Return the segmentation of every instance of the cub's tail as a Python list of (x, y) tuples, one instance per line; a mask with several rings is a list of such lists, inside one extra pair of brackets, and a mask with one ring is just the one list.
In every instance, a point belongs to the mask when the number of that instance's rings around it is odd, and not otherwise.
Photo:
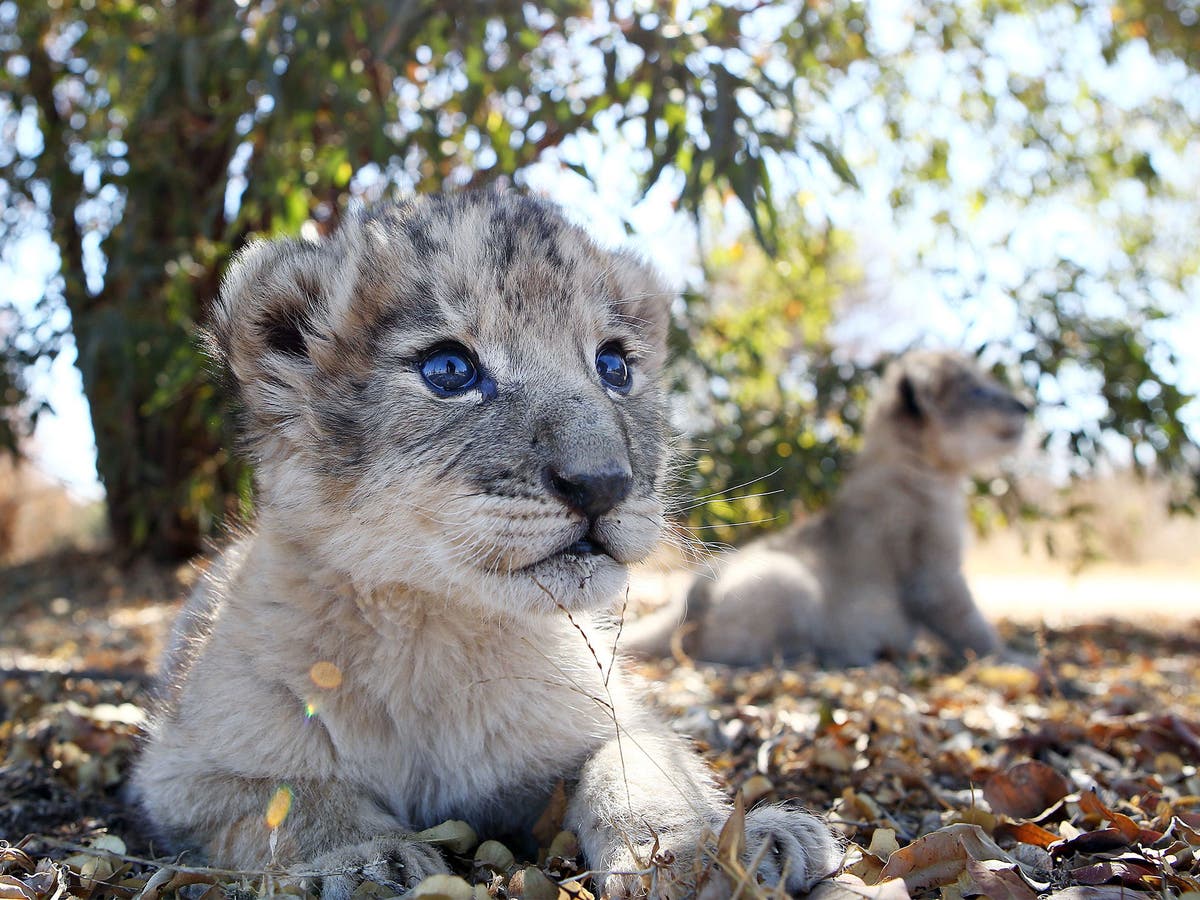
[(674, 596), (660, 608), (625, 625), (619, 643), (620, 649), (633, 655), (645, 657), (664, 657), (675, 655), (677, 650), (687, 654), (695, 643), (696, 632), (700, 628), (711, 601), (713, 582), (709, 579), (698, 577), (693, 580), (686, 594)]

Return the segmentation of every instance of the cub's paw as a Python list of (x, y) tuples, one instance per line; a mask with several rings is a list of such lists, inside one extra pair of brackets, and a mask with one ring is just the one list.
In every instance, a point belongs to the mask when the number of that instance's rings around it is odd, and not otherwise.
[[(806, 892), (819, 881), (835, 873), (843, 858), (841, 845), (829, 827), (818, 817), (786, 805), (758, 807), (745, 816), (742, 865), (756, 864), (755, 874), (762, 883), (772, 887), (781, 883), (788, 893)], [(603, 870), (609, 873), (602, 883), (601, 897), (607, 900), (625, 900), (648, 897), (657, 900), (694, 897), (698, 886), (708, 875), (718, 850), (716, 843), (722, 825), (709, 828), (682, 829), (660, 837), (660, 843), (652, 847), (643, 845), (634, 850), (622, 848), (610, 856)]]
[[(687, 841), (679, 842), (679, 853), (672, 849), (659, 849), (656, 854), (651, 846), (639, 847), (636, 853), (624, 849), (603, 868), (609, 873), (600, 884), (600, 900), (641, 900), (648, 897), (657, 900), (678, 900), (695, 895), (693, 872), (694, 854)], [(699, 834), (691, 842), (698, 845)]]
[(401, 895), (428, 876), (449, 871), (438, 851), (430, 845), (414, 841), (407, 835), (385, 835), (357, 844), (341, 847), (323, 854), (313, 861), (312, 869), (321, 873), (321, 897), (325, 900), (347, 900), (359, 884), (365, 881), (375, 882)]
[(758, 861), (758, 874), (764, 883), (774, 886), (782, 881), (788, 893), (807, 892), (818, 881), (833, 874), (841, 864), (843, 855), (840, 843), (826, 823), (812, 814), (784, 805), (757, 807), (746, 815), (745, 830), (746, 862)]

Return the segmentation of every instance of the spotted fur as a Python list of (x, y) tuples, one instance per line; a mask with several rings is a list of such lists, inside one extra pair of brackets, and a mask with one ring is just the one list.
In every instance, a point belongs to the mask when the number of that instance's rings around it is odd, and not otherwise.
[[(678, 862), (661, 880), (663, 896), (685, 893), (701, 832), (720, 827), (730, 808), (697, 755), (650, 714), (618, 664), (604, 615), (626, 586), (626, 566), (648, 555), (660, 532), (667, 425), (662, 371), (670, 296), (652, 269), (630, 253), (604, 250), (547, 203), (510, 194), (479, 193), (422, 198), (357, 216), (323, 244), (284, 240), (250, 246), (230, 269), (211, 331), (211, 346), (231, 371), (243, 405), (243, 440), (257, 470), (259, 514), (255, 533), (236, 546), (183, 614), (166, 674), (167, 700), (134, 773), (135, 788), (151, 820), (175, 845), (196, 847), (217, 865), (258, 869), (272, 862), (323, 876), (325, 895), (344, 898), (363, 875), (402, 890), (446, 865), (438, 852), (409, 835), (448, 818), (466, 819), (485, 837), (526, 833), (560, 779), (572, 787), (565, 825), (578, 834), (590, 867), (628, 873), (642, 867), (656, 838)], [(760, 873), (798, 890), (836, 866), (836, 843), (818, 820), (799, 812), (764, 807), (748, 816), (748, 855), (769, 842)], [(443, 397), (422, 380), (421, 361), (449, 340), (466, 347), (479, 363), (479, 388)], [(588, 514), (560, 485), (562, 472), (625, 472), (611, 503)], [(627, 394), (609, 389), (597, 375), (596, 352), (614, 344), (627, 354), (632, 377)], [(644, 885), (638, 877), (616, 874), (603, 882), (612, 893), (638, 894)], [(281, 790), (290, 803), (277, 822)]]

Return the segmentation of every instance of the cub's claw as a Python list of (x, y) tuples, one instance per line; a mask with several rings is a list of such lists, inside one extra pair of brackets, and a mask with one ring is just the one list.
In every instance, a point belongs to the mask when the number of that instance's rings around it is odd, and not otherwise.
[(440, 873), (448, 873), (448, 868), (437, 850), (430, 845), (414, 841), (406, 835), (385, 835), (357, 844), (338, 848), (321, 855), (314, 862), (313, 867), (316, 871), (324, 873), (321, 877), (321, 900), (348, 900), (358, 885), (365, 881), (378, 883), (399, 894), (405, 893), (427, 876)]
[[(756, 875), (762, 883), (773, 887), (781, 882), (788, 894), (807, 892), (819, 881), (835, 873), (843, 857), (839, 841), (822, 820), (806, 812), (784, 805), (758, 807), (745, 816), (745, 848), (741, 858), (744, 865), (756, 864)], [(627, 850), (622, 850), (607, 866), (612, 873), (604, 880), (601, 896), (615, 900), (652, 897), (656, 900), (672, 900), (695, 895), (696, 855), (705, 839), (703, 830), (692, 833), (679, 833), (664, 839), (665, 849), (660, 849), (655, 859), (648, 861), (649, 847), (642, 848), (641, 861)], [(651, 875), (630, 875), (646, 869)], [(710, 839), (720, 828), (707, 830)]]
[(758, 859), (758, 875), (768, 885), (778, 884), (785, 875), (784, 886), (789, 893), (806, 892), (817, 882), (833, 874), (840, 865), (843, 853), (838, 840), (822, 820), (808, 813), (782, 805), (757, 807), (746, 815), (746, 863)]

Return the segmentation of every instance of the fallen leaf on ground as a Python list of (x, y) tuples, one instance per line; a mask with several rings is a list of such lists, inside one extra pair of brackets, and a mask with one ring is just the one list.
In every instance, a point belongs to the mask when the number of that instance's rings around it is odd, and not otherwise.
[(1010, 766), (1007, 770), (991, 775), (984, 787), (984, 796), (994, 812), (1016, 818), (1030, 818), (1036, 816), (1070, 793), (1070, 786), (1066, 779), (1051, 767), (1036, 760), (1029, 760)]

